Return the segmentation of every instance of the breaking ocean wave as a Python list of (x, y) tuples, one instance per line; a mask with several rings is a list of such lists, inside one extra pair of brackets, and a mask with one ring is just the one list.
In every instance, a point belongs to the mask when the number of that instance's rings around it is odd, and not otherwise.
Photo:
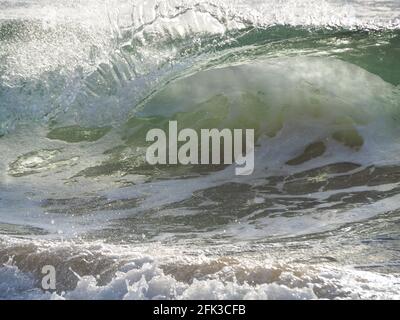
[[(2, 1), (0, 9), (0, 299), (399, 299), (400, 135), (400, 7), (397, 1), (289, 1), (123, 1), (38, 0), (34, 1)], [(152, 128), (166, 128), (172, 119), (183, 128), (254, 128), (256, 141), (254, 174), (235, 177), (233, 165), (151, 165), (145, 162), (146, 134)], [(53, 265), (57, 273), (57, 289), (48, 293), (41, 288), (42, 266)]]

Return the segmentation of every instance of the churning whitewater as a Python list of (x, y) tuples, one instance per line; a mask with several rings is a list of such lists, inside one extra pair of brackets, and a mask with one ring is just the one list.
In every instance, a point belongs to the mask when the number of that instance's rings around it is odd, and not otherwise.
[[(395, 0), (270, 0), (194, 1), (72, 0), (8, 0), (0, 2), (0, 299), (400, 299), (400, 3)], [(148, 164), (146, 133), (155, 128), (168, 132), (170, 122), (199, 133), (204, 129), (254, 129), (254, 170), (248, 175), (235, 175), (236, 164)], [(43, 289), (43, 266), (55, 266), (56, 281), (54, 290)]]

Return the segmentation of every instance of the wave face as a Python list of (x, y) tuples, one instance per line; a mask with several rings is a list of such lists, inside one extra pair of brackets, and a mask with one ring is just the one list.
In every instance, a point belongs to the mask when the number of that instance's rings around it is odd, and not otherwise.
[[(400, 286), (399, 225), (400, 213), (400, 58), (400, 4), (395, 0), (330, 0), (216, 1), (44, 0), (26, 1), (0, 1), (0, 299), (252, 299), (399, 299)], [(173, 119), (183, 128), (254, 128), (256, 137), (255, 170), (252, 176), (235, 176), (233, 166), (149, 166), (145, 161), (145, 135), (151, 128), (164, 128)], [(53, 265), (57, 273), (57, 290), (49, 293), (41, 289), (42, 266)]]

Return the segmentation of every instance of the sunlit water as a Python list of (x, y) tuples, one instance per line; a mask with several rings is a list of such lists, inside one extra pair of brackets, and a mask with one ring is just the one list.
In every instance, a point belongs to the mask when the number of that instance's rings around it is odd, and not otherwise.
[[(400, 6), (398, 1), (219, 1), (110, 1), (39, 0), (35, 1), (4, 1), (0, 3), (0, 258), (0, 298), (71, 299), (233, 299), (400, 298), (400, 127)], [(255, 170), (251, 176), (235, 176), (234, 166), (150, 166), (145, 162), (146, 134), (151, 128), (167, 128), (169, 120), (176, 120), (181, 128), (254, 128), (256, 133)], [(57, 290), (52, 293), (41, 290), (41, 268), (52, 264), (57, 270)]]

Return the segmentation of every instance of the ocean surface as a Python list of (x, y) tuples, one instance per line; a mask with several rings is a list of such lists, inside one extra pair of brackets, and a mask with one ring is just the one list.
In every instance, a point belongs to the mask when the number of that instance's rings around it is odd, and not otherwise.
[[(0, 299), (400, 299), (400, 2), (396, 0), (305, 0), (233, 1), (169, 0), (1, 0), (0, 5)], [(180, 165), (149, 166), (145, 160), (147, 130), (166, 127), (169, 120), (177, 120), (181, 128), (254, 128), (256, 137), (255, 170), (250, 176), (235, 176), (234, 166)], [(44, 265), (53, 265), (56, 271), (56, 291), (43, 291), (41, 284)]]

